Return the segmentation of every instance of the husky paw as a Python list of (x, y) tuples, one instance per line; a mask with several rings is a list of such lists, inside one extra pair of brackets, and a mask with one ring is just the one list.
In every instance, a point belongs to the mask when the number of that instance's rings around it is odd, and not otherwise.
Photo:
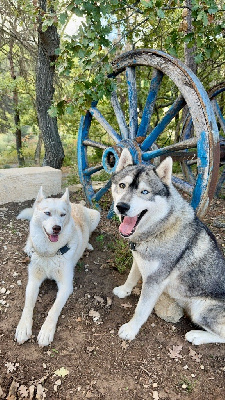
[(188, 332), (187, 332), (185, 336), (185, 339), (190, 342), (194, 345), (200, 345), (206, 343), (205, 340), (206, 339), (205, 337), (207, 333), (207, 332), (200, 330), (192, 330)]
[(40, 347), (48, 346), (53, 340), (55, 332), (55, 327), (57, 326), (53, 323), (48, 323), (46, 320), (42, 326), (37, 338), (38, 343)]
[(125, 340), (133, 340), (138, 332), (138, 330), (134, 328), (133, 324), (130, 322), (127, 323), (121, 326), (118, 333), (119, 337)]
[(128, 296), (129, 294), (130, 296), (131, 291), (127, 290), (125, 287), (125, 285), (120, 285), (122, 286), (116, 287), (113, 289), (113, 293), (118, 297), (120, 298), (124, 298)]
[(23, 344), (25, 342), (31, 337), (32, 333), (32, 320), (30, 320), (27, 318), (21, 318), (21, 319), (17, 327), (15, 335), (15, 339), (19, 344)]

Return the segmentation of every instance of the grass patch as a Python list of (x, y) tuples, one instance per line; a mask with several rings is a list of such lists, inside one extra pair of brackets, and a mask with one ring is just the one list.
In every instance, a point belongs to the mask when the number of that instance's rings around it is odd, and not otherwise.
[(122, 239), (118, 239), (108, 244), (108, 248), (112, 250), (114, 254), (114, 267), (122, 274), (126, 272), (127, 270), (131, 268), (133, 260), (132, 254), (128, 243)]
[(186, 377), (183, 377), (181, 381), (179, 382), (179, 386), (183, 389), (189, 393), (191, 393), (193, 390), (195, 385), (195, 381), (193, 382), (189, 381)]

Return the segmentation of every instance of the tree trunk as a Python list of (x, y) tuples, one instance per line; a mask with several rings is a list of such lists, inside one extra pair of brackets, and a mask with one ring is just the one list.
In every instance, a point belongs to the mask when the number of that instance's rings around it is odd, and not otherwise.
[[(188, 47), (187, 43), (185, 43), (184, 46), (184, 53), (185, 63), (196, 75), (197, 73), (197, 65), (194, 58), (196, 54), (196, 46), (189, 48)], [(192, 10), (191, 12), (192, 6), (192, 0), (185, 0), (185, 6), (188, 7), (184, 9), (183, 14), (184, 21), (186, 22), (185, 26), (185, 30), (187, 34), (193, 32), (192, 17)], [(186, 118), (189, 111), (187, 106), (186, 105), (183, 109), (182, 114), (182, 123), (184, 124)]]
[[(59, 169), (61, 168), (64, 157), (64, 152), (58, 130), (57, 121), (56, 117), (53, 118), (47, 113), (52, 103), (54, 92), (54, 79), (56, 55), (55, 51), (59, 46), (59, 38), (56, 27), (53, 25), (48, 27), (48, 28), (44, 33), (42, 30), (42, 23), (41, 16), (39, 16), (38, 35), (38, 55), (36, 77), (36, 102), (39, 127), (43, 138), (45, 149), (45, 154), (43, 164)], [(39, 0), (39, 5), (40, 9), (46, 12), (46, 6), (47, 0)], [(47, 11), (52, 12), (52, 8)]]
[[(184, 49), (185, 63), (196, 75), (197, 71), (197, 65), (194, 58), (196, 54), (196, 46), (194, 46), (190, 48), (189, 49), (186, 43), (184, 45)], [(192, 6), (192, 0), (186, 0), (185, 3), (185, 4), (187, 8), (185, 9), (186, 13), (185, 18), (187, 23), (186, 27), (187, 25), (186, 33), (190, 33), (193, 32), (192, 18), (192, 14), (191, 10)]]
[(38, 140), (37, 145), (35, 151), (35, 163), (36, 165), (40, 165), (41, 154), (41, 150), (43, 141), (42, 133), (40, 132), (38, 136)]
[[(13, 100), (14, 116), (14, 120), (16, 128), (15, 137), (16, 135), (16, 146), (18, 162), (19, 166), (24, 166), (25, 163), (24, 158), (22, 154), (22, 134), (20, 124), (20, 117), (19, 113), (18, 96), (17, 87), (15, 83), (15, 86), (13, 90)], [(16, 77), (14, 68), (13, 55), (13, 42), (11, 41), (9, 48), (9, 57), (8, 55), (10, 66), (10, 71), (11, 77), (15, 82), (16, 83)]]

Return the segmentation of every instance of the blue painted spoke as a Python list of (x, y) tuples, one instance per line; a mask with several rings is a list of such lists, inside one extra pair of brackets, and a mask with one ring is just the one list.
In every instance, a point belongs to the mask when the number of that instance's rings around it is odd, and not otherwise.
[(179, 96), (176, 100), (162, 119), (159, 123), (146, 138), (142, 144), (141, 146), (141, 150), (144, 151), (148, 150), (156, 140), (158, 137), (164, 130), (171, 121), (179, 111), (183, 108), (186, 103), (183, 97)]
[[(193, 193), (192, 201), (191, 204), (194, 209), (196, 209), (201, 200), (202, 196), (205, 191), (207, 187), (209, 176), (212, 172), (213, 171), (208, 171), (207, 172), (206, 167), (209, 163), (209, 144), (206, 132), (202, 131), (200, 135), (200, 139), (199, 139), (197, 144), (198, 154), (198, 174), (195, 187)], [(206, 206), (208, 205), (207, 203)]]
[(105, 185), (104, 187), (103, 187), (97, 192), (96, 193), (92, 198), (92, 200), (97, 201), (99, 201), (104, 194), (110, 189), (111, 185), (111, 180), (109, 180)]
[(144, 161), (148, 161), (156, 157), (158, 157), (164, 155), (171, 155), (174, 153), (175, 156), (176, 154), (176, 152), (185, 150), (189, 148), (193, 148), (196, 147), (197, 143), (197, 138), (191, 138), (175, 144), (147, 152), (146, 152), (142, 154), (142, 158)]
[(222, 129), (225, 134), (225, 120), (223, 116), (220, 108), (216, 100), (215, 99), (211, 101), (211, 102), (214, 112), (216, 115), (218, 119)]
[(86, 149), (82, 144), (82, 131), (83, 133), (83, 137), (86, 138), (88, 137), (89, 129), (91, 124), (92, 118), (91, 114), (88, 111), (86, 115), (81, 117), (78, 134), (77, 152), (78, 162), (79, 177), (82, 184), (84, 185), (85, 181), (84, 183), (83, 175), (82, 171), (88, 167)]
[(126, 73), (128, 89), (129, 110), (129, 123), (130, 139), (135, 139), (137, 132), (138, 128), (138, 124), (137, 103), (137, 91), (136, 86), (135, 71), (135, 67), (127, 67), (126, 69)]
[(83, 171), (84, 175), (89, 176), (90, 176), (95, 173), (98, 172), (103, 169), (103, 168), (102, 164), (101, 166), (99, 166), (87, 168)]
[(161, 82), (162, 82), (163, 74), (161, 71), (154, 69), (150, 86), (150, 89), (147, 98), (143, 113), (141, 122), (138, 129), (137, 136), (138, 137), (146, 137), (146, 136), (150, 122), (154, 108), (155, 103), (160, 86)]
[(125, 118), (119, 102), (117, 96), (116, 92), (113, 92), (111, 98), (111, 103), (115, 113), (120, 130), (123, 139), (128, 139), (129, 137), (129, 130), (125, 120)]
[(106, 131), (117, 144), (121, 139), (121, 136), (117, 134), (117, 133), (103, 116), (99, 110), (95, 107), (91, 107), (89, 111), (90, 111), (91, 115), (93, 115), (96, 119)]

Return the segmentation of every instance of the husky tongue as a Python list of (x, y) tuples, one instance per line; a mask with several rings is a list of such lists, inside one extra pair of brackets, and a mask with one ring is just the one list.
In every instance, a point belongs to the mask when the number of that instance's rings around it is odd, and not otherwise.
[(137, 216), (133, 217), (129, 217), (125, 216), (123, 221), (119, 227), (119, 232), (124, 235), (130, 235), (137, 221)]
[(49, 238), (51, 242), (57, 242), (58, 240), (58, 235), (49, 235)]

